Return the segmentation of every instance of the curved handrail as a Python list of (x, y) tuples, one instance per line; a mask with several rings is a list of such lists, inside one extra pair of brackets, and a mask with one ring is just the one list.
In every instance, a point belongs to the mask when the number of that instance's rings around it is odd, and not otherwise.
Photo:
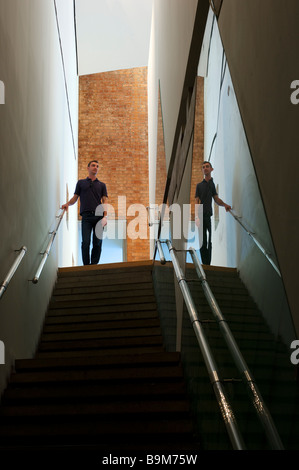
[(270, 255), (261, 244), (257, 239), (252, 232), (250, 232), (240, 220), (240, 216), (235, 215), (232, 211), (233, 210), (229, 210), (230, 213), (233, 217), (242, 227), (254, 242), (256, 245), (265, 256), (271, 264), (281, 278), (281, 274), (279, 269), (273, 260)]
[(61, 222), (63, 217), (66, 210), (67, 209), (63, 209), (62, 213), (58, 216), (58, 221), (55, 228), (53, 232), (51, 232), (51, 237), (47, 247), (44, 253), (42, 253), (43, 256), (40, 264), (32, 281), (34, 284), (38, 283), (41, 273), (48, 257), (54, 241), (56, 235)]
[[(223, 419), (231, 441), (232, 445), (235, 450), (244, 450), (245, 448), (244, 443), (235, 418), (232, 408), (226, 395), (226, 393), (220, 380), (220, 376), (215, 361), (199, 318), (186, 280), (181, 269), (175, 253), (175, 250), (172, 246), (170, 241), (166, 239), (165, 243), (167, 244), (172, 260), (178, 283), (182, 292), (192, 325), (199, 344), (210, 379)], [(161, 241), (157, 239), (157, 247), (160, 253), (159, 245), (162, 251)]]
[(10, 269), (1, 285), (0, 290), (0, 298), (1, 298), (7, 289), (9, 283), (15, 273), (23, 258), (27, 251), (27, 249), (24, 245), (20, 250), (16, 250), (14, 251), (19, 252), (19, 254)]

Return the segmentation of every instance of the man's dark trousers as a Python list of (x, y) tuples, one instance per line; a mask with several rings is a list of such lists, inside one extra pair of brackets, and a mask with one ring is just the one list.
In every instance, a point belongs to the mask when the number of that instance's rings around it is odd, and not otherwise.
[[(82, 217), (82, 242), (81, 246), (83, 265), (98, 264), (101, 255), (102, 247), (102, 238), (97, 237), (95, 229), (97, 224), (102, 218), (102, 216), (95, 216), (95, 213), (90, 211), (91, 212), (83, 212)], [(92, 241), (92, 245), (91, 258), (90, 255), (90, 248), (91, 234), (93, 234)], [(102, 234), (102, 229), (98, 231)]]
[(210, 265), (211, 261), (212, 250), (211, 233), (211, 217), (208, 215), (203, 215), (203, 235), (202, 233), (203, 241), (202, 246), (200, 249), (202, 263), (206, 265)]

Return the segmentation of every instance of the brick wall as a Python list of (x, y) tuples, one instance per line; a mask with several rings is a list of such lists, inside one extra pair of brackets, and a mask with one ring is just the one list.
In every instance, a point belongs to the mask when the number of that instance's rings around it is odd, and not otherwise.
[(194, 219), (194, 212), (195, 196), (196, 184), (203, 179), (202, 165), (204, 160), (204, 78), (200, 77), (197, 77), (196, 104), (195, 116), (194, 135), (193, 149), (192, 170), (191, 182), (190, 195), (190, 202), (192, 209), (191, 215)]
[[(80, 92), (79, 101), (79, 178), (84, 178), (87, 174), (86, 170), (88, 162), (95, 158), (100, 161), (99, 179), (107, 184), (109, 203), (114, 209), (108, 213), (110, 218), (127, 219), (127, 261), (135, 261), (149, 259), (148, 219), (145, 209), (148, 204), (148, 132), (147, 87), (147, 67), (138, 68), (95, 74), (80, 77), (79, 88)], [(190, 193), (190, 202), (193, 208), (196, 183), (202, 179), (202, 170), (204, 135), (203, 78), (197, 77), (197, 99), (193, 151), (192, 178)], [(163, 201), (166, 179), (166, 167), (164, 146), (162, 116), (159, 102), (156, 197), (156, 204), (160, 205)], [(141, 205), (134, 208), (134, 204)], [(143, 208), (142, 212), (137, 210)]]
[[(80, 77), (79, 88), (80, 92), (79, 101), (79, 178), (86, 178), (86, 168), (89, 161), (95, 158), (99, 160), (100, 166), (98, 178), (106, 183), (109, 197), (109, 203), (114, 209), (108, 213), (110, 218), (126, 218), (129, 236), (127, 238), (127, 261), (135, 261), (149, 259), (148, 225), (146, 212), (137, 210), (148, 206), (148, 130), (147, 89), (147, 67), (138, 68), (94, 74)], [(118, 196), (122, 196), (122, 208), (118, 207)], [(133, 204), (141, 204), (137, 207), (135, 213)]]

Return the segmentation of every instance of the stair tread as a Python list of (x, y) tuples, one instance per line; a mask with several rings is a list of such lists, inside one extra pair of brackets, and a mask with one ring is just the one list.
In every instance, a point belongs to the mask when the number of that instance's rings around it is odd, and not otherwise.
[(60, 267), (58, 270), (58, 276), (70, 276), (75, 275), (78, 273), (82, 273), (87, 275), (93, 272), (110, 272), (114, 274), (118, 272), (125, 272), (140, 271), (144, 272), (147, 270), (151, 271), (153, 266), (153, 260), (141, 260), (143, 261), (126, 262), (114, 263), (110, 263), (98, 265), (80, 266)]
[(101, 306), (99, 307), (114, 305), (136, 304), (155, 303), (155, 297), (153, 293), (151, 295), (124, 297), (119, 298), (114, 296), (113, 297), (101, 298), (103, 297), (87, 300), (79, 300), (59, 301), (50, 302), (50, 310), (59, 309), (69, 308), (71, 307), (75, 309), (82, 307), (90, 307)]
[(94, 339), (76, 340), (49, 342), (41, 342), (39, 346), (39, 353), (48, 350), (69, 350), (90, 349), (88, 350), (97, 349), (110, 349), (124, 347), (128, 348), (129, 346), (133, 347), (137, 345), (139, 346), (158, 345), (162, 346), (163, 344), (162, 335), (157, 335), (155, 336), (131, 337), (127, 337)]
[(104, 287), (101, 291), (97, 288), (89, 289), (83, 289), (83, 291), (75, 292), (61, 292), (58, 294), (52, 294), (51, 305), (55, 305), (59, 302), (77, 301), (110, 298), (112, 295), (115, 299), (117, 297), (124, 298), (122, 297), (154, 296), (153, 288), (152, 286), (139, 288), (137, 290), (134, 284), (134, 289), (130, 287), (130, 290), (126, 289), (117, 289), (111, 290)]
[(108, 314), (102, 313), (87, 314), (63, 315), (64, 314), (58, 315), (46, 316), (45, 321), (45, 326), (64, 324), (71, 323), (75, 324), (76, 323), (103, 322), (116, 322), (136, 320), (151, 319), (157, 319), (158, 315), (156, 310), (143, 310), (145, 311), (128, 312), (106, 313)]
[(55, 358), (59, 357), (64, 358), (91, 357), (92, 356), (99, 357), (108, 356), (106, 355), (112, 356), (121, 354), (142, 354), (146, 353), (153, 354), (164, 351), (164, 347), (161, 340), (159, 344), (147, 345), (132, 345), (127, 347), (122, 344), (117, 346), (117, 349), (112, 349), (108, 347), (100, 349), (94, 348), (88, 349), (88, 345), (83, 348), (81, 344), (81, 349), (53, 349), (48, 349), (40, 350), (36, 353), (35, 357), (40, 359), (51, 358)]
[(61, 324), (55, 324), (49, 325), (45, 324), (43, 332), (43, 335), (48, 334), (76, 332), (103, 330), (119, 330), (136, 329), (138, 334), (138, 329), (142, 328), (146, 328), (153, 327), (160, 328), (160, 323), (158, 318), (152, 319), (146, 318), (148, 319), (139, 319), (120, 321), (107, 322), (107, 321), (72, 322)]
[(144, 380), (149, 381), (155, 379), (163, 379), (167, 378), (172, 379), (182, 379), (182, 371), (181, 367), (169, 365), (167, 368), (159, 367), (153, 367), (149, 366), (145, 368), (141, 366), (139, 367), (126, 367), (120, 366), (116, 368), (79, 370), (57, 370), (53, 371), (49, 370), (40, 371), (32, 371), (20, 373), (12, 373), (10, 380), (10, 385), (16, 384), (35, 383), (48, 383), (52, 381), (59, 382), (80, 382), (84, 381), (88, 382), (97, 381), (117, 381), (121, 382), (125, 380)]
[(156, 303), (152, 302), (144, 303), (139, 302), (134, 304), (123, 304), (119, 303), (111, 305), (101, 305), (93, 306), (95, 305), (76, 307), (72, 306), (67, 308), (53, 308), (48, 311), (48, 317), (52, 316), (86, 314), (98, 314), (102, 313), (106, 314), (111, 313), (120, 313), (137, 311), (145, 311), (152, 310), (156, 309)]
[(173, 435), (179, 433), (193, 434), (193, 427), (191, 421), (187, 418), (179, 420), (175, 419), (163, 419), (139, 420), (129, 419), (119, 420), (116, 427), (114, 420), (109, 419), (105, 419), (85, 421), (81, 419), (76, 426), (72, 421), (71, 423), (60, 421), (56, 425), (55, 423), (43, 422), (35, 424), (30, 422), (24, 426), (17, 426), (13, 423), (9, 423), (4, 426), (0, 424), (0, 434), (2, 445), (6, 438), (19, 436), (23, 438), (42, 437), (52, 436), (59, 440), (61, 436), (67, 435), (68, 437), (77, 436), (88, 436), (88, 440), (93, 436), (97, 437), (101, 435), (101, 438), (110, 436), (121, 435), (123, 439), (133, 434), (137, 436), (144, 436), (150, 434), (154, 434), (157, 439), (161, 439), (161, 435), (168, 434)]
[(151, 336), (157, 336), (161, 334), (161, 330), (160, 327), (137, 327), (133, 329), (132, 328), (112, 329), (101, 329), (100, 327), (97, 329), (93, 328), (93, 329), (86, 331), (81, 330), (81, 331), (43, 333), (41, 337), (41, 342), (47, 342), (76, 340), (93, 339), (118, 338), (138, 337)]
[(16, 360), (15, 365), (15, 370), (19, 372), (24, 370), (39, 369), (45, 370), (51, 368), (68, 368), (91, 367), (105, 367), (113, 365), (113, 366), (123, 364), (129, 365), (140, 364), (144, 365), (153, 364), (180, 364), (180, 354), (175, 352), (162, 352), (164, 353), (142, 354), (138, 354), (97, 357), (92, 356), (84, 358), (85, 357), (69, 358), (45, 359), (32, 358), (34, 359), (28, 359)]
[(156, 397), (166, 396), (169, 401), (178, 396), (186, 397), (186, 385), (184, 381), (166, 382), (156, 382), (122, 383), (122, 387), (116, 388), (114, 384), (106, 383), (95, 384), (91, 387), (85, 387), (84, 384), (58, 384), (53, 383), (49, 384), (45, 387), (38, 384), (27, 385), (26, 387), (8, 387), (3, 394), (3, 404), (31, 402), (37, 403), (42, 402), (54, 402), (61, 401), (62, 403), (84, 399), (101, 400), (101, 402), (110, 402), (117, 398), (125, 401), (130, 400), (135, 397), (139, 399), (142, 397), (152, 397), (156, 400)]
[(66, 403), (58, 404), (21, 405), (16, 406), (8, 405), (4, 405), (0, 410), (0, 416), (2, 420), (9, 417), (23, 418), (28, 417), (32, 419), (37, 417), (41, 419), (48, 416), (53, 419), (58, 416), (76, 416), (91, 415), (94, 419), (98, 414), (102, 417), (109, 415), (112, 419), (117, 415), (130, 415), (130, 419), (137, 414), (147, 415), (153, 413), (163, 415), (174, 413), (178, 416), (181, 413), (189, 413), (190, 409), (189, 403), (185, 400), (173, 400), (150, 400), (139, 402), (137, 400), (133, 402), (120, 402), (116, 401), (108, 403), (83, 403), (85, 402), (70, 404)]

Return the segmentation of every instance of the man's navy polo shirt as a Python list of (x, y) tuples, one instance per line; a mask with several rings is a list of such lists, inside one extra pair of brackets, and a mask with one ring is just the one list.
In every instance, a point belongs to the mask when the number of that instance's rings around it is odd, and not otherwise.
[(213, 181), (213, 177), (208, 181), (205, 180), (205, 179), (201, 182), (197, 184), (196, 189), (195, 198), (199, 198), (200, 199), (200, 203), (203, 204), (203, 215), (213, 216), (211, 215), (213, 214), (212, 207), (212, 199), (217, 193), (215, 185)]
[(80, 215), (86, 211), (95, 211), (97, 206), (101, 205), (102, 197), (108, 197), (107, 190), (105, 183), (101, 182), (96, 178), (93, 182), (88, 176), (86, 179), (82, 179), (78, 180), (75, 190), (75, 194), (80, 197)]

